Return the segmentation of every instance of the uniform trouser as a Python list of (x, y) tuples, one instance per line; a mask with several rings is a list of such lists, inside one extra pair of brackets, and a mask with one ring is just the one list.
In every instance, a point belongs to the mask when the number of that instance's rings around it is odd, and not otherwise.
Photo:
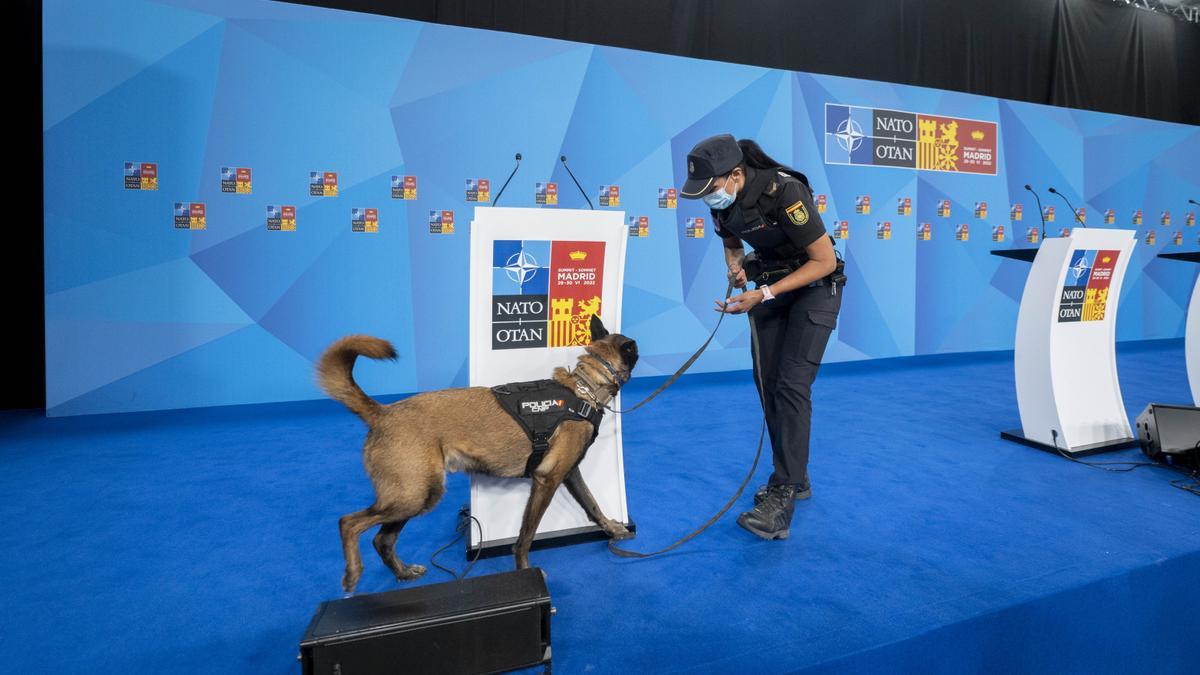
[(843, 289), (839, 286), (835, 295), (829, 285), (796, 289), (756, 306), (749, 312), (754, 373), (767, 423), (774, 458), (774, 471), (769, 481), (770, 485), (789, 484), (806, 485), (811, 425), (811, 390), (832, 330), (836, 327)]

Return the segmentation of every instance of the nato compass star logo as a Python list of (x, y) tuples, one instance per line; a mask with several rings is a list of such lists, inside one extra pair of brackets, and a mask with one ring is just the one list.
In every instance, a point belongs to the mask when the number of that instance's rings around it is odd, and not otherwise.
[(848, 152), (852, 152), (860, 146), (864, 137), (861, 126), (851, 118), (848, 117), (838, 124), (835, 135), (841, 148)]
[(1081, 256), (1070, 270), (1074, 276), (1076, 282), (1087, 276), (1090, 268), (1086, 256)]
[(503, 269), (504, 269), (509, 279), (522, 286), (526, 283), (534, 279), (538, 270), (538, 266), (536, 261), (533, 256), (523, 249), (509, 257)]

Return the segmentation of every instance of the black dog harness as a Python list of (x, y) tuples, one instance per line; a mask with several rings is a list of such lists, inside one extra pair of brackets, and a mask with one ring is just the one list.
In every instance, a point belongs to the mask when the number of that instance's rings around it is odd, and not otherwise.
[(549, 440), (560, 423), (569, 420), (585, 420), (593, 424), (593, 433), (584, 448), (584, 454), (597, 437), (604, 411), (579, 397), (570, 389), (551, 379), (506, 384), (490, 388), (497, 401), (522, 427), (532, 442), (533, 451), (527, 462), (524, 477), (532, 477), (534, 471), (544, 458), (549, 448)]

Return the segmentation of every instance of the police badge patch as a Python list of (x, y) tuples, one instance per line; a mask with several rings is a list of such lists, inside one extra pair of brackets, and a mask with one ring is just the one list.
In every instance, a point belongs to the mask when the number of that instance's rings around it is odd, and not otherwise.
[(805, 225), (810, 218), (803, 201), (799, 201), (791, 206), (786, 208), (785, 211), (792, 223), (799, 226)]

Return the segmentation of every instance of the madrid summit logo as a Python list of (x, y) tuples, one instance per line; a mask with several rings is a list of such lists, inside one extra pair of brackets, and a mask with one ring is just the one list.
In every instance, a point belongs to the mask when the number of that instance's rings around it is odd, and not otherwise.
[(1072, 251), (1070, 264), (1063, 283), (1058, 311), (1058, 322), (1101, 321), (1105, 319), (1108, 294), (1110, 284), (1119, 254), (1117, 250), (1077, 250)]
[(600, 313), (605, 242), (497, 240), (493, 242), (492, 349), (582, 346), (590, 343), (590, 319)]
[(995, 175), (997, 171), (997, 124), (993, 122), (827, 103), (825, 107), (825, 160), (827, 164), (882, 166), (927, 170)]

